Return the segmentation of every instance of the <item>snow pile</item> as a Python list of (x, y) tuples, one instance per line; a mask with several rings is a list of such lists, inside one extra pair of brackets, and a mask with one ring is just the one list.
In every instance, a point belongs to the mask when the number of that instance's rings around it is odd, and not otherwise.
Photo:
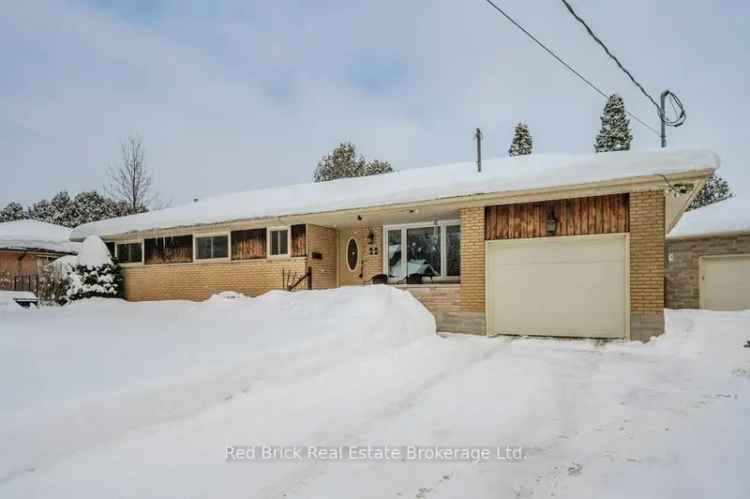
[(685, 213), (672, 231), (668, 234), (668, 239), (706, 236), (742, 232), (750, 232), (750, 198), (744, 197), (733, 197), (728, 199), (699, 208)]
[(671, 174), (719, 167), (719, 158), (710, 151), (660, 150), (654, 151), (600, 153), (593, 155), (528, 155), (484, 160), (482, 173), (478, 173), (474, 162), (469, 162), (424, 168), (406, 169), (392, 173), (322, 182), (256, 190), (205, 199), (181, 206), (81, 225), (74, 230), (72, 238), (78, 241), (92, 234), (110, 236), (136, 231), (295, 215), (300, 215), (347, 209), (355, 209), (490, 193), (510, 192), (561, 186), (572, 186), (595, 182)]
[[(46, 464), (78, 450), (94, 446), (135, 428), (190, 415), (225, 400), (227, 396), (268, 380), (298, 376), (313, 378), (321, 371), (334, 370), (344, 365), (361, 365), (370, 354), (388, 353), (417, 341), (438, 341), (433, 316), (408, 293), (385, 285), (290, 293), (274, 292), (256, 298), (217, 296), (203, 303), (176, 301), (131, 303), (120, 300), (88, 300), (65, 307), (40, 309), (35, 318), (20, 320), (0, 311), (3, 334), (0, 344), (0, 377), (12, 376), (13, 381), (0, 399), (0, 442), (4, 443), (0, 459), (0, 483), (23, 470)], [(370, 373), (374, 378), (391, 373)]]
[(77, 258), (77, 264), (72, 272), (68, 274), (68, 285), (66, 293), (67, 300), (71, 301), (95, 297), (122, 297), (123, 277), (119, 266), (113, 261), (105, 244), (98, 236), (89, 236), (84, 240)]
[[(749, 312), (667, 311), (667, 334), (647, 344), (523, 338), (437, 337), (424, 309), (404, 292), (379, 285), (293, 293), (273, 293), (257, 298), (217, 297), (205, 303), (173, 302), (128, 303), (118, 300), (92, 300), (30, 314), (0, 312), (0, 376), (8, 380), (0, 404), (0, 496), (7, 499), (56, 496), (77, 498), (248, 497), (348, 498), (423, 497), (433, 499), (457, 497), (621, 497), (738, 498), (747, 496), (746, 464), (750, 431), (750, 368), (745, 344), (750, 330)], [(525, 459), (514, 463), (496, 459), (474, 462), (371, 459), (357, 462), (304, 458), (298, 461), (226, 462), (226, 447), (235, 446), (311, 446), (322, 450), (356, 446), (489, 447), (521, 446)]]
[(7, 306), (12, 305), (11, 309), (20, 309), (14, 299), (24, 299), (28, 300), (37, 298), (34, 293), (26, 291), (18, 291), (0, 290), (0, 308)]
[(87, 267), (96, 267), (112, 263), (112, 258), (106, 245), (99, 236), (88, 236), (83, 242), (80, 250), (78, 254), (78, 264)]
[(72, 230), (66, 227), (33, 220), (19, 220), (10, 222), (0, 223), (0, 249), (27, 250), (39, 250), (66, 253), (77, 253), (81, 244), (69, 241)]

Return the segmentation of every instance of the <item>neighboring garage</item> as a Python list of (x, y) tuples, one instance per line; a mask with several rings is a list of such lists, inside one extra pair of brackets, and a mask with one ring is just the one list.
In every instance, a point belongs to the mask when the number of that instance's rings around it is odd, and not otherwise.
[(627, 334), (628, 302), (628, 254), (627, 233), (589, 236), (551, 237), (528, 239), (495, 240), (487, 242), (487, 303), (488, 329), (491, 334), (511, 334), (577, 337), (584, 330), (590, 338), (624, 338)]
[(666, 283), (666, 307), (671, 308), (699, 308), (711, 310), (739, 310), (750, 309), (750, 204), (745, 198), (732, 198), (727, 200), (687, 212), (668, 236), (666, 246), (667, 260), (665, 273)]

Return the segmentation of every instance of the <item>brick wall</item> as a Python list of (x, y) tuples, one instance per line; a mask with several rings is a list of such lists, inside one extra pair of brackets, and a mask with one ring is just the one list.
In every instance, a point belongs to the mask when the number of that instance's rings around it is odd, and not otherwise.
[(223, 291), (235, 291), (251, 296), (256, 296), (273, 289), (283, 289), (282, 270), (304, 273), (306, 268), (306, 257), (296, 257), (286, 259), (254, 260), (213, 263), (160, 264), (129, 267), (123, 268), (125, 297), (131, 301), (173, 299), (204, 300), (214, 294)]
[(652, 336), (662, 334), (664, 330), (664, 255), (665, 235), (664, 219), (665, 201), (663, 191), (631, 192), (630, 199), (630, 267), (631, 339), (645, 341)]
[(672, 255), (672, 261), (667, 260), (666, 267), (666, 307), (675, 309), (686, 308), (699, 308), (699, 257), (707, 255), (726, 255), (746, 253), (750, 253), (750, 233), (745, 235), (721, 236), (672, 240), (667, 240), (666, 247), (666, 255)]
[(461, 240), (460, 244), (461, 266), (460, 300), (463, 322), (460, 326), (461, 332), (470, 332), (480, 334), (486, 334), (485, 308), (485, 210), (484, 207), (464, 208), (460, 210)]
[(461, 302), (463, 310), (484, 313), (485, 307), (485, 246), (484, 207), (466, 208), (460, 210), (461, 238), (460, 248), (461, 260)]
[(486, 333), (484, 318), (484, 313), (478, 314), (474, 312), (463, 311), (461, 304), (461, 286), (457, 284), (440, 284), (436, 285), (420, 285), (396, 286), (407, 291), (417, 298), (435, 317), (438, 332), (450, 332), (482, 335)]
[[(313, 225), (307, 225), (307, 236), (308, 266), (312, 268), (313, 278), (313, 289), (320, 289), (334, 288), (337, 284), (337, 270), (336, 266), (337, 258), (337, 233), (335, 229)], [(313, 252), (320, 253), (321, 259), (315, 259), (311, 257)]]

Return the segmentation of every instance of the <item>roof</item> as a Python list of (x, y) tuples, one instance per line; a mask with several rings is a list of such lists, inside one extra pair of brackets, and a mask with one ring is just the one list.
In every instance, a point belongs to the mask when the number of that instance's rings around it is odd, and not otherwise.
[(750, 198), (742, 197), (733, 197), (726, 200), (702, 207), (685, 213), (673, 230), (668, 234), (668, 239), (675, 239), (693, 237), (700, 237), (732, 233), (750, 232)]
[(73, 229), (61, 226), (33, 220), (19, 220), (10, 222), (0, 223), (0, 249), (6, 249), (27, 251), (32, 250), (62, 253), (77, 253), (81, 243), (70, 242), (70, 237)]
[(75, 228), (72, 237), (76, 241), (93, 234), (105, 237), (141, 231), (319, 213), (430, 201), (484, 194), (502, 193), (621, 180), (718, 168), (720, 159), (713, 152), (701, 150), (659, 150), (661, 151), (617, 152), (583, 155), (531, 155), (484, 160), (482, 172), (478, 172), (474, 161), (430, 167), (406, 169), (386, 174), (255, 190), (203, 199), (193, 203), (161, 210), (85, 224)]

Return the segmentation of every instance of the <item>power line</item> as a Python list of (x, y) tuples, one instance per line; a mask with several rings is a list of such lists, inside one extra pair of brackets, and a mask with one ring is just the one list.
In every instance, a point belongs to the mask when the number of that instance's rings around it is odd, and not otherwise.
[[(508, 14), (495, 3), (491, 0), (485, 0), (485, 1), (525, 34), (539, 46), (558, 61), (562, 65), (602, 96), (608, 99), (610, 95), (606, 93), (599, 87), (575, 69), (550, 48), (549, 48)], [(626, 110), (626, 113), (632, 118), (658, 136), (660, 135), (658, 131), (634, 114)]]
[(593, 31), (588, 25), (574, 10), (567, 0), (561, 0), (562, 2), (573, 17), (585, 28), (588, 33), (602, 48), (605, 52), (629, 78), (651, 102), (660, 111), (660, 107), (655, 100), (635, 78), (629, 70), (623, 66), (617, 57), (612, 54), (606, 45)]

